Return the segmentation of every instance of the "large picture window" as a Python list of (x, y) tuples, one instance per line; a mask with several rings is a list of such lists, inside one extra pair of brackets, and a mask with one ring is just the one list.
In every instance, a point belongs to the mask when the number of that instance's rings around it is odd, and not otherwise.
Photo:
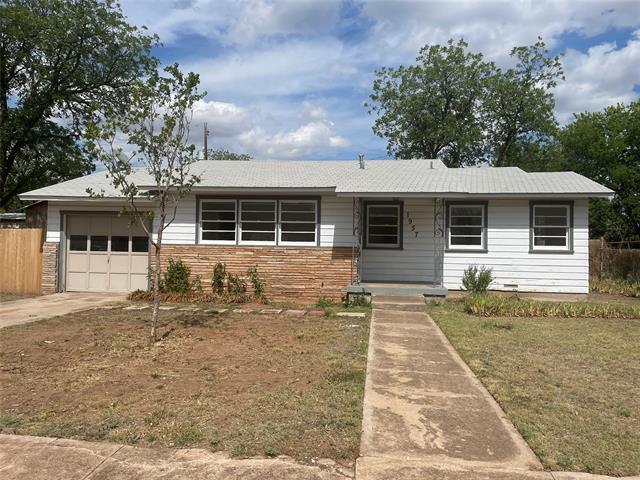
[(399, 203), (382, 203), (378, 204), (366, 204), (366, 229), (365, 248), (401, 248), (401, 237), (402, 205)]
[(236, 243), (236, 200), (207, 200), (201, 202), (200, 215), (200, 241), (203, 243), (232, 244)]
[(450, 250), (487, 250), (486, 230), (487, 222), (486, 218), (487, 212), (487, 207), (486, 203), (466, 203), (464, 204), (448, 204), (447, 229), (447, 248)]
[(553, 204), (535, 203), (531, 205), (531, 247), (532, 251), (571, 251), (571, 204)]
[(276, 200), (240, 200), (240, 244), (275, 244), (276, 238)]
[(279, 243), (283, 245), (303, 245), (316, 243), (317, 227), (317, 201), (289, 200), (280, 200), (280, 234)]

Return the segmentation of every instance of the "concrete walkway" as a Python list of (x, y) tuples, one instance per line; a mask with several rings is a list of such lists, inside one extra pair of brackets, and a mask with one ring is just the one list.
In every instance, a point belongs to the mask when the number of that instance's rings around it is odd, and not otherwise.
[(160, 449), (140, 448), (115, 444), (0, 434), (0, 477), (4, 480), (117, 480), (133, 479), (154, 480), (309, 480), (344, 480), (352, 477), (352, 472), (346, 471), (331, 461), (322, 462), (322, 466), (300, 465), (287, 458), (234, 460), (222, 454), (200, 449)]
[(357, 479), (362, 480), (378, 479), (467, 478), (552, 478), (542, 471), (540, 463), (497, 404), (454, 350), (444, 335), (425, 312), (424, 297), (374, 297), (364, 404), (363, 432), (361, 442), (361, 456), (357, 464)]
[(117, 293), (82, 293), (68, 292), (42, 296), (7, 302), (0, 302), (0, 328), (32, 322), (65, 314), (89, 309), (100, 306), (125, 300), (127, 294)]

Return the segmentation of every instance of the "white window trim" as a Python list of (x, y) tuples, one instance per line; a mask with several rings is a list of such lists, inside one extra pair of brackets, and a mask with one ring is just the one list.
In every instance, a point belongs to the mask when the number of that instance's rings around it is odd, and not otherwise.
[[(533, 251), (571, 251), (571, 204), (551, 204), (537, 203), (532, 206), (531, 246)], [(555, 208), (564, 208), (566, 213), (566, 222), (564, 226), (542, 225), (536, 225), (536, 208), (546, 208), (550, 207)], [(536, 237), (549, 238), (565, 238), (565, 246), (551, 245), (546, 245), (542, 246), (534, 244)], [(537, 228), (565, 228), (565, 235), (563, 236), (536, 235), (535, 230)]]
[[(402, 232), (401, 223), (403, 220), (401, 217), (401, 206), (396, 203), (390, 203), (388, 204), (380, 203), (367, 205), (366, 216), (367, 220), (366, 229), (366, 248), (385, 249), (398, 249), (401, 245), (401, 239), (400, 237)], [(387, 208), (391, 207), (396, 209), (398, 221), (396, 226), (397, 230), (397, 241), (395, 244), (379, 243), (374, 243), (369, 240), (370, 214), (370, 208), (382, 207)]]
[[(487, 251), (487, 237), (485, 229), (487, 228), (487, 204), (483, 203), (471, 203), (465, 204), (457, 203), (455, 204), (449, 204), (447, 210), (447, 250), (452, 251), (461, 250), (465, 251), (470, 250)], [(480, 235), (481, 241), (480, 245), (460, 244), (453, 245), (451, 241), (452, 237), (451, 230), (452, 225), (451, 218), (453, 209), (458, 208), (468, 208), (471, 207), (475, 208), (479, 207), (482, 209), (481, 228), (481, 233)], [(477, 235), (466, 235), (468, 236), (477, 237)], [(470, 228), (475, 226), (466, 226)]]
[[(278, 245), (287, 246), (314, 246), (318, 244), (318, 200), (305, 200), (287, 199), (285, 200), (279, 200), (279, 204), (277, 208), (277, 224), (276, 228), (277, 230)], [(282, 241), (282, 210), (281, 206), (284, 204), (300, 204), (303, 203), (314, 204), (314, 237), (313, 241), (307, 242), (298, 242)], [(284, 223), (310, 223), (312, 222), (292, 221)]]
[[(278, 214), (279, 216), (278, 200), (272, 199), (238, 199), (237, 218), (236, 222), (237, 228), (237, 237), (238, 245), (243, 245), (247, 246), (256, 245), (269, 245), (273, 246), (277, 245), (277, 241), (279, 234), (279, 229)], [(249, 240), (245, 241), (242, 240), (242, 204), (246, 202), (253, 202), (274, 203), (274, 219), (273, 221), (275, 225), (274, 236), (274, 240), (264, 241)]]
[[(239, 223), (238, 222), (238, 202), (234, 199), (208, 199), (204, 198), (199, 200), (199, 216), (198, 220), (199, 224), (198, 235), (198, 244), (223, 245), (236, 245), (239, 237), (238, 228)], [(235, 239), (233, 240), (203, 240), (203, 213), (204, 211), (203, 206), (204, 202), (211, 203), (228, 203), (233, 202), (235, 210)]]

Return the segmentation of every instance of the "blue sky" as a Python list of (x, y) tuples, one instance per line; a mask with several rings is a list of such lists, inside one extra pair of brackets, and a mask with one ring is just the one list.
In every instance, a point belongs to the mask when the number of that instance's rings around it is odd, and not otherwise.
[(248, 0), (226, 1), (196, 0), (122, 0), (122, 8), (130, 21), (158, 34), (163, 45), (154, 52), (165, 63), (179, 62), (183, 69), (199, 73), (206, 98), (196, 107), (192, 128), (194, 143), (201, 144), (202, 123), (207, 121), (212, 134), (209, 145), (252, 154), (256, 158), (347, 159), (364, 152), (367, 158), (386, 158), (386, 142), (371, 133), (372, 118), (363, 106), (369, 95), (375, 68), (411, 63), (422, 46), (464, 36), (472, 49), (507, 67), (510, 50), (513, 46), (531, 44), (541, 35), (553, 52), (561, 54), (566, 78), (556, 89), (556, 115), (561, 124), (571, 120), (573, 112), (594, 111), (618, 102), (628, 102), (640, 97), (640, 1), (438, 1), (388, 1)]

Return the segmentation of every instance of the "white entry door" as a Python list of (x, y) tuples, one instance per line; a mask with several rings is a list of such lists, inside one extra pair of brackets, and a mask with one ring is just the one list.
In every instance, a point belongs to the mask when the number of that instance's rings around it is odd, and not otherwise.
[(104, 215), (68, 215), (66, 221), (66, 266), (65, 270), (67, 291), (112, 291), (123, 292), (147, 288), (149, 244), (148, 238), (142, 227), (130, 226), (128, 217), (123, 217)]

